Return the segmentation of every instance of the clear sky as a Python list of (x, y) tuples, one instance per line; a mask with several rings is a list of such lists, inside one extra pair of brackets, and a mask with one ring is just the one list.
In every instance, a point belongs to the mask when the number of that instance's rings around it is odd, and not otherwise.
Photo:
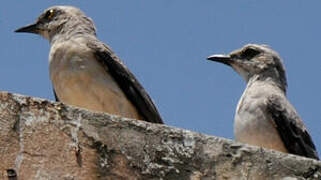
[(288, 98), (296, 108), (306, 125), (320, 154), (321, 148), (321, 34), (321, 1), (313, 0), (309, 1), (295, 0), (244, 0), (240, 1), (230, 0), (204, 0), (200, 1), (190, 0), (167, 0), (155, 1), (145, 0), (71, 1), (34, 0), (32, 1), (7, 1), (1, 2), (0, 11), (0, 32), (1, 36), (0, 47), (0, 90), (54, 100), (48, 69), (48, 60), (49, 44), (47, 40), (32, 34), (17, 34), (13, 32), (16, 28), (33, 22), (43, 10), (52, 5), (72, 5), (78, 7), (94, 20), (97, 30), (98, 38), (109, 45), (136, 76), (154, 100), (165, 121), (169, 125), (212, 135), (228, 138), (233, 138), (233, 126), (234, 112), (238, 101), (245, 87), (245, 81), (230, 68), (221, 64), (206, 61), (206, 57), (214, 53), (227, 53), (248, 43), (268, 44), (281, 55), (286, 66), (288, 81)]

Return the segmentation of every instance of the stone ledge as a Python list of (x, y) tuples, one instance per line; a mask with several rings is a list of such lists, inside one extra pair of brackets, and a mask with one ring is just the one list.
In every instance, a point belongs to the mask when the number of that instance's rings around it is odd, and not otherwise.
[(69, 180), (92, 179), (125, 179), (148, 179), (152, 180), (161, 179), (167, 180), (186, 179), (195, 180), (202, 179), (235, 179), (239, 180), (248, 179), (321, 179), (321, 162), (306, 158), (277, 152), (234, 142), (227, 139), (205, 135), (177, 128), (128, 119), (112, 115), (92, 112), (58, 103), (36, 98), (18, 95), (0, 91), (0, 179), (15, 179), (19, 180), (38, 179), (58, 179)]

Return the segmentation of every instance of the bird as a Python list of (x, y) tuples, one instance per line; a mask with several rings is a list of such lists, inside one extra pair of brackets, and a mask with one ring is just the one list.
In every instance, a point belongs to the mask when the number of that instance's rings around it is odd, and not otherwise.
[(43, 11), (34, 23), (18, 28), (15, 32), (33, 33), (39, 35), (48, 40), (50, 44), (49, 63), (50, 78), (53, 85), (53, 89), (56, 100), (71, 105), (88, 109), (93, 111), (104, 112), (121, 116), (145, 121), (153, 123), (163, 124), (164, 123), (154, 103), (146, 91), (133, 74), (116, 55), (109, 46), (100, 41), (96, 36), (96, 29), (93, 21), (82, 11), (78, 8), (71, 6), (52, 6)]
[(227, 55), (223, 54), (210, 55), (207, 60), (222, 63), (231, 67), (246, 81), (247, 85), (239, 101), (235, 112), (234, 123), (234, 132), (235, 140), (239, 142), (271, 149), (278, 151), (297, 155), (315, 159), (319, 159), (314, 143), (298, 113), (286, 97), (287, 83), (285, 68), (282, 60), (278, 53), (267, 45), (248, 44), (239, 49), (235, 50)]

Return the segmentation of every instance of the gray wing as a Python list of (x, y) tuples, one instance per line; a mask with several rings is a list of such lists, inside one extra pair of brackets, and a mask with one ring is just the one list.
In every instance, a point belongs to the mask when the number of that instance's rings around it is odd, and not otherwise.
[(101, 63), (110, 74), (117, 83), (122, 90), (126, 96), (133, 104), (139, 112), (143, 116), (143, 120), (154, 123), (158, 123), (163, 124), (162, 119), (157, 109), (152, 100), (142, 86), (135, 77), (128, 69), (112, 51), (108, 46), (96, 41), (94, 42), (90, 42), (86, 45), (92, 49), (95, 56), (99, 63)]
[(270, 96), (267, 102), (267, 109), (270, 114), (271, 115), (277, 130), (283, 142), (289, 153), (307, 157), (315, 159), (319, 159), (315, 146), (313, 142), (303, 123), (298, 115), (293, 108), (288, 102), (284, 102), (284, 98), (277, 96)]

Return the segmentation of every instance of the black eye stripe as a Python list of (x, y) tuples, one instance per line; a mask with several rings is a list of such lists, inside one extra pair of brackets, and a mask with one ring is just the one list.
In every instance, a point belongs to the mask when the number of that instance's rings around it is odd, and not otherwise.
[(49, 17), (51, 13), (50, 12), (49, 10), (48, 10), (45, 15), (44, 17), (47, 18)]
[(55, 15), (55, 11), (53, 9), (49, 9), (51, 10), (48, 10), (45, 14), (44, 18), (46, 19), (50, 19)]
[(241, 53), (241, 58), (250, 59), (256, 56), (256, 55), (260, 54), (260, 52), (254, 49), (250, 48), (247, 49)]

